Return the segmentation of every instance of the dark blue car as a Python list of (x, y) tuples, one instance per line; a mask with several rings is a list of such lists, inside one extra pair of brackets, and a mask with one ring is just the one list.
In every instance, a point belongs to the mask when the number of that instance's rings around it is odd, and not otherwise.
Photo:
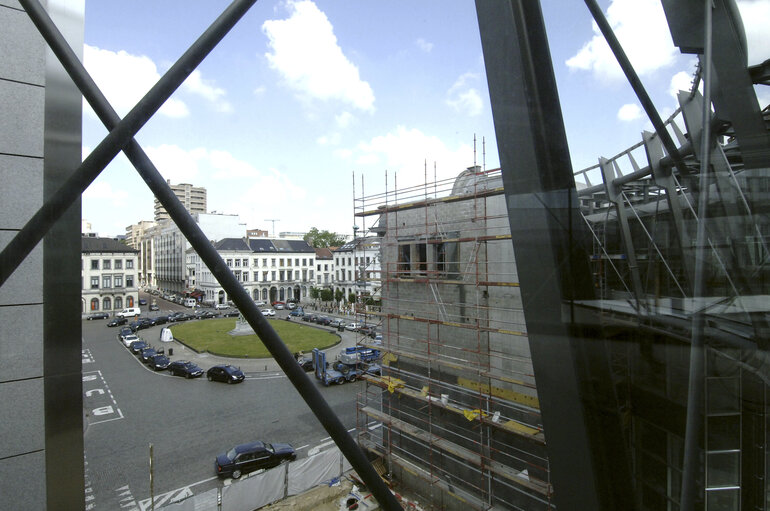
[(207, 372), (207, 379), (210, 381), (216, 381), (233, 384), (242, 382), (245, 378), (244, 373), (237, 367), (230, 365), (217, 365), (210, 368)]
[(187, 378), (196, 378), (203, 375), (204, 371), (194, 363), (187, 361), (175, 361), (170, 363), (167, 369), (170, 374), (176, 376), (183, 376)]
[(252, 443), (242, 444), (234, 447), (228, 451), (217, 456), (215, 462), (215, 469), (218, 477), (231, 477), (236, 480), (243, 474), (257, 470), (274, 467), (285, 461), (292, 461), (296, 459), (295, 449), (290, 444), (282, 443), (266, 443), (257, 441)]

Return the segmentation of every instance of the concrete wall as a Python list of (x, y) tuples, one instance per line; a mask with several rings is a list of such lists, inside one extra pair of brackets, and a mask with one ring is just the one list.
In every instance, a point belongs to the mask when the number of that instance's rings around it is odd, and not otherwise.
[[(0, 290), (0, 499), (3, 510), (78, 509), (84, 505), (80, 359), (79, 286), (78, 275), (80, 215), (79, 202), (25, 260)], [(52, 78), (56, 73), (45, 43), (17, 1), (0, 0), (0, 178), (0, 247), (4, 247), (80, 160), (80, 115), (79, 100), (65, 80)], [(63, 32), (68, 35), (75, 26), (74, 46), (79, 53), (82, 48), (83, 2), (70, 2), (62, 9), (62, 2), (51, 0), (47, 6), (54, 20), (69, 17)], [(53, 324), (67, 334), (60, 334), (54, 349)], [(74, 311), (72, 318), (55, 321), (70, 309)], [(53, 406), (54, 402), (67, 404), (64, 411)], [(59, 278), (47, 278), (57, 272), (64, 274)], [(71, 231), (74, 239), (68, 242), (62, 236), (69, 237)], [(66, 134), (64, 142), (58, 135)]]

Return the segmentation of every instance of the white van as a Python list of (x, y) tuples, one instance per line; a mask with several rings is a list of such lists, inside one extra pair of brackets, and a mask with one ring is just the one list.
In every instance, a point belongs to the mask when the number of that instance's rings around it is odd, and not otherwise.
[(186, 298), (184, 302), (184, 306), (189, 307), (195, 307), (197, 304), (198, 303), (196, 299), (192, 298)]
[(131, 307), (133, 308), (126, 308), (119, 312), (114, 315), (117, 317), (126, 318), (130, 317), (134, 317), (140, 315), (141, 313), (140, 308), (136, 307)]

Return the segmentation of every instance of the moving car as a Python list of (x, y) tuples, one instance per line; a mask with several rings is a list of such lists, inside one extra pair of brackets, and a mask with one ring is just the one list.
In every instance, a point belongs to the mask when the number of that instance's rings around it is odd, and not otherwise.
[(275, 316), (276, 314), (274, 310), (272, 309), (263, 309), (261, 311), (264, 317), (265, 316)]
[(105, 312), (98, 312), (100, 313), (95, 313), (89, 314), (86, 318), (86, 320), (90, 320), (107, 319), (109, 318), (109, 314)]
[(108, 327), (113, 327), (126, 324), (127, 323), (127, 319), (126, 318), (122, 318), (116, 317), (109, 321), (107, 324)]
[(301, 368), (306, 372), (313, 371), (314, 369), (312, 360), (308, 358), (304, 357), (298, 357), (297, 361)]
[(226, 365), (216, 365), (207, 370), (207, 379), (210, 381), (218, 381), (232, 384), (242, 382), (245, 378), (244, 373), (238, 368), (234, 366), (225, 364)]
[(296, 459), (295, 449), (288, 443), (266, 443), (257, 441), (250, 443), (238, 445), (216, 457), (215, 464), (216, 473), (220, 477), (231, 477), (236, 480), (242, 475), (256, 470), (274, 467), (285, 461), (292, 461)]
[(155, 303), (153, 303), (149, 306), (149, 310), (152, 311), (157, 311), (159, 310), (159, 306)]
[(305, 315), (304, 311), (302, 307), (300, 307), (293, 310), (288, 314), (291, 316), (296, 316), (300, 317)]
[(147, 300), (145, 299), (140, 299), (139, 298), (138, 303), (140, 306), (147, 305)]
[(169, 373), (175, 376), (183, 376), (187, 378), (196, 378), (203, 375), (204, 371), (194, 363), (187, 361), (174, 361), (169, 364), (167, 369)]
[(356, 331), (359, 329), (360, 325), (359, 323), (353, 322), (345, 326), (345, 329), (351, 331)]

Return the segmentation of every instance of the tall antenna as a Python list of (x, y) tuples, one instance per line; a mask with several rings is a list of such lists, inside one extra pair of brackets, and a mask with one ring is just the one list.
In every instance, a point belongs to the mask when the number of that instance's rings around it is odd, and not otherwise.
[(275, 238), (275, 222), (280, 221), (280, 219), (265, 219), (265, 221), (269, 221), (272, 222), (273, 238)]
[(476, 135), (474, 132), (473, 139), (473, 164), (474, 168), (476, 167), (477, 157), (477, 153), (476, 144), (477, 142)]

